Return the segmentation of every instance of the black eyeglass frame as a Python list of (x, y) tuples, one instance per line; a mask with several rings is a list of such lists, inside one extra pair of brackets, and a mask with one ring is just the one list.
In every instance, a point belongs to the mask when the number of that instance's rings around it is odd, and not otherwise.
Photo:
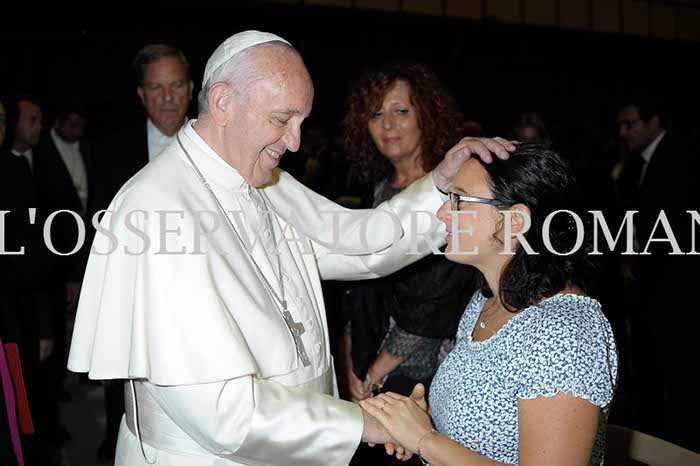
[(448, 194), (450, 202), (450, 206), (452, 211), (458, 211), (461, 202), (469, 202), (485, 204), (495, 206), (502, 206), (506, 204), (499, 199), (487, 198), (472, 196), (464, 195), (454, 192), (449, 192)]

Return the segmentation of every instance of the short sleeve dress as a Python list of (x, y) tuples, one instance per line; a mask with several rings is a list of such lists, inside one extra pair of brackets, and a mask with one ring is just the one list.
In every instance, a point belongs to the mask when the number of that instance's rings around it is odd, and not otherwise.
[(526, 308), (515, 315), (491, 338), (482, 342), (473, 341), (472, 332), (486, 299), (478, 290), (472, 298), (460, 321), (455, 347), (440, 367), (433, 381), (430, 400), (437, 429), (443, 434), (486, 457), (509, 464), (518, 464), (518, 400), (567, 393), (588, 400), (602, 409), (597, 436), (589, 465), (603, 465), (607, 419), (618, 376), (618, 361), (616, 344), (609, 324), (602, 312), (600, 303), (593, 298), (571, 294), (558, 294)]

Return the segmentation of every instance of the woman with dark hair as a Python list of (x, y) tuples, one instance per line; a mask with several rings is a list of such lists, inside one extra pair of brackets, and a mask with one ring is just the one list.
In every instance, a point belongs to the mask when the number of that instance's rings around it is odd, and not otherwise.
[(596, 269), (588, 253), (592, 250), (591, 231), (569, 213), (560, 210), (576, 211), (578, 196), (573, 173), (565, 161), (547, 145), (520, 145), (508, 160), (484, 164), (475, 159), (467, 162), (459, 172), (448, 201), (437, 214), (447, 227), (447, 256), (452, 261), (475, 266), (481, 273), (483, 284), (469, 302), (460, 323), (455, 348), (439, 368), (429, 397), (436, 431), (422, 405), (392, 392), (361, 402), (362, 407), (377, 418), (399, 443), (435, 466), (515, 464), (526, 465), (603, 465), (606, 423), (617, 380), (617, 353), (614, 337), (598, 301), (586, 295)]
[[(475, 269), (461, 267), (438, 255), (427, 257), (386, 278), (363, 283), (346, 288), (344, 298), (349, 322), (341, 339), (339, 363), (341, 378), (351, 399), (360, 400), (369, 397), (372, 393), (389, 390), (407, 395), (418, 382), (429, 385), (439, 364), (440, 350), (444, 340), (454, 338), (463, 308), (463, 302), (476, 290)], [(371, 205), (375, 206), (390, 198), (434, 168), (448, 150), (463, 136), (460, 132), (462, 120), (452, 99), (435, 75), (422, 64), (392, 64), (366, 74), (357, 84), (349, 96), (344, 123), (344, 147), (358, 173), (374, 186)]]

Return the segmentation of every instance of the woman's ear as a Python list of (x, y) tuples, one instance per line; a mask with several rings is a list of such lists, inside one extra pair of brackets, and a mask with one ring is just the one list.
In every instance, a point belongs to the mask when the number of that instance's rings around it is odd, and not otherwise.
[(225, 127), (230, 123), (233, 113), (231, 108), (233, 105), (232, 90), (230, 85), (224, 82), (217, 82), (212, 87), (209, 92), (208, 96), (209, 112), (213, 120), (217, 126)]
[(520, 203), (512, 206), (506, 211), (503, 211), (503, 224), (504, 226), (502, 235), (504, 238), (504, 249), (503, 254), (511, 255), (516, 253), (519, 244), (523, 247), (528, 254), (538, 254), (530, 246), (524, 235), (528, 232), (532, 224), (531, 217), (531, 210), (525, 205)]
[(523, 234), (529, 230), (531, 223), (531, 211), (525, 204), (515, 204), (510, 208), (511, 214), (509, 220), (511, 225), (510, 232), (511, 239), (515, 238), (518, 235)]

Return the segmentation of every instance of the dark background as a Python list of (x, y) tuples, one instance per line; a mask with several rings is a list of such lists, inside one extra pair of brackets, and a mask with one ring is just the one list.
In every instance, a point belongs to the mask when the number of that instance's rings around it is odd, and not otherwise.
[[(700, 54), (700, 43), (503, 23), (493, 18), (473, 20), (402, 13), (297, 5), (243, 5), (223, 7), (193, 7), (191, 2), (169, 1), (169, 8), (145, 9), (144, 4), (116, 2), (101, 4), (97, 12), (73, 1), (62, 9), (48, 10), (38, 4), (33, 11), (11, 12), (0, 6), (0, 97), (13, 92), (28, 92), (41, 98), (45, 114), (44, 128), (50, 127), (56, 103), (78, 97), (86, 104), (89, 120), (87, 137), (97, 138), (129, 123), (143, 111), (136, 94), (136, 79), (131, 63), (138, 50), (148, 43), (166, 42), (182, 49), (190, 61), (195, 90), (190, 116), (196, 116), (196, 99), (206, 61), (215, 48), (230, 35), (250, 28), (273, 32), (292, 42), (304, 58), (316, 87), (314, 110), (304, 126), (321, 126), (331, 138), (337, 135), (349, 86), (363, 69), (394, 59), (420, 60), (434, 68), (444, 78), (466, 116), (483, 122), (488, 135), (508, 135), (513, 118), (524, 111), (541, 113), (561, 153), (586, 169), (578, 171), (593, 207), (613, 205), (614, 197), (609, 189), (612, 158), (618, 154), (614, 143), (616, 110), (627, 94), (641, 93), (666, 98), (672, 112), (674, 129), (697, 136), (700, 128), (700, 71), (697, 65)], [(601, 277), (605, 307), (614, 323), (635, 305), (619, 302), (625, 298), (614, 261)], [(629, 385), (623, 368), (622, 384), (618, 392), (612, 420), (624, 425), (635, 416), (636, 386)], [(690, 292), (687, 307), (668, 310), (669, 333), (677, 334), (694, 308)], [(690, 339), (680, 340), (680, 362), (693, 353)], [(615, 327), (617, 338), (625, 334), (620, 325)], [(620, 341), (620, 349), (629, 351), (625, 342)], [(622, 366), (627, 365), (626, 353), (622, 355)]]
[(700, 126), (698, 113), (700, 72), (695, 64), (700, 56), (700, 43), (510, 24), (487, 18), (480, 21), (412, 14), (297, 5), (247, 5), (224, 8), (193, 8), (184, 2), (169, 2), (170, 8), (147, 10), (137, 4), (108, 4), (98, 13), (72, 5), (71, 10), (41, 11), (41, 17), (23, 21), (21, 15), (5, 16), (0, 34), (0, 95), (13, 91), (31, 92), (43, 100), (47, 126), (51, 121), (53, 103), (77, 95), (87, 104), (90, 117), (89, 135), (100, 134), (140, 113), (131, 61), (139, 49), (147, 43), (164, 42), (181, 47), (190, 60), (196, 95), (189, 114), (196, 116), (196, 97), (207, 58), (226, 37), (248, 28), (277, 33), (292, 43), (303, 55), (316, 87), (314, 109), (307, 123), (324, 126), (331, 133), (336, 132), (348, 86), (364, 68), (392, 59), (413, 59), (432, 65), (448, 83), (466, 116), (483, 122), (489, 135), (506, 135), (514, 116), (523, 111), (540, 112), (552, 130), (555, 141), (562, 143), (571, 158), (599, 157), (600, 148), (612, 141), (616, 107), (625, 94), (639, 91), (668, 97), (677, 129), (696, 131)]

